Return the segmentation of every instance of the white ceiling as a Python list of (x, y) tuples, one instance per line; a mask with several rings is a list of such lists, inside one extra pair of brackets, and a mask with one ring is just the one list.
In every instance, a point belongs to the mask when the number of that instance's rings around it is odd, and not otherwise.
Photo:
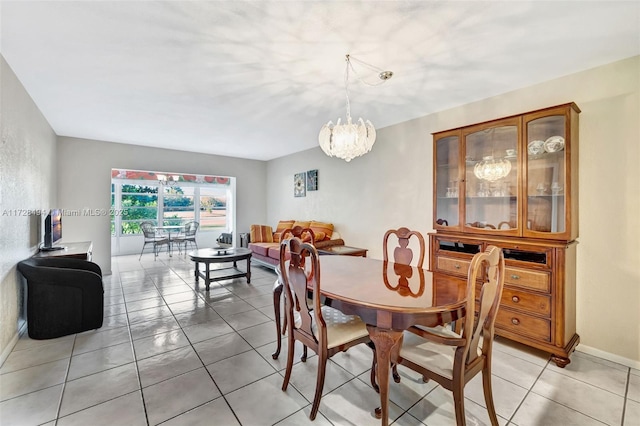
[[(640, 54), (640, 1), (490, 1), (108, 1), (1, 1), (1, 53), (58, 135), (267, 160), (317, 146), (317, 133), (324, 123), (345, 116), (344, 54), (396, 73), (383, 85), (371, 87), (350, 79), (351, 115), (371, 120), (379, 128), (631, 56)], [(355, 64), (368, 82), (376, 76)]]

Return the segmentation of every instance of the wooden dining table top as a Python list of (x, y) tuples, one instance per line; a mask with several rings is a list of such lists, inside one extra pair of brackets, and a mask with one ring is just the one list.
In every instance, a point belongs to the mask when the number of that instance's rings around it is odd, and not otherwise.
[[(349, 256), (322, 256), (320, 263), (320, 291), (322, 295), (332, 300), (332, 305), (337, 307), (347, 314), (358, 314), (367, 323), (397, 329), (405, 329), (414, 324), (433, 325), (453, 321), (464, 316), (464, 311), (466, 300), (466, 279), (455, 279), (412, 266), (402, 265), (375, 259)], [(390, 314), (389, 324), (381, 324), (380, 313)]]

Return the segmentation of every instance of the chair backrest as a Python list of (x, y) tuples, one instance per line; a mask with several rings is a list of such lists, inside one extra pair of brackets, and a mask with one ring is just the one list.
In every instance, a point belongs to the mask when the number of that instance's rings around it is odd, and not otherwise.
[[(475, 254), (471, 262), (468, 274), (466, 314), (466, 319), (474, 319), (465, 321), (462, 335), (466, 340), (464, 351), (464, 356), (467, 364), (471, 362), (478, 357), (478, 345), (482, 336), (483, 342), (481, 350), (483, 354), (487, 354), (491, 349), (494, 333), (495, 320), (499, 306), (504, 284), (505, 263), (502, 250), (495, 246), (488, 246), (485, 251)], [(479, 279), (483, 281), (480, 296), (478, 313), (474, 320), (475, 306), (476, 288)]]
[[(326, 344), (326, 325), (321, 312), (319, 255), (312, 244), (303, 242), (297, 237), (285, 240), (280, 243), (280, 268), (286, 296), (285, 303), (285, 311), (289, 324), (306, 337), (320, 344)], [(311, 288), (313, 292), (312, 306), (308, 305), (308, 292)], [(314, 315), (319, 339), (315, 337), (313, 330), (313, 319)], [(300, 322), (294, 321), (294, 309), (299, 312)], [(287, 252), (290, 256), (287, 264)]]
[(140, 224), (140, 226), (143, 232), (145, 239), (151, 239), (155, 238), (156, 234), (156, 232), (154, 226), (152, 222), (145, 221)]
[[(286, 229), (282, 231), (281, 236), (282, 240), (293, 237), (298, 238), (304, 242), (308, 242), (313, 245), (315, 242), (315, 234), (313, 230), (309, 228), (304, 228), (300, 226), (294, 226), (296, 227)], [(307, 235), (307, 238), (303, 235)]]
[(185, 224), (185, 236), (195, 236), (196, 233), (199, 226), (199, 222), (192, 221)]
[(412, 231), (405, 227), (402, 227), (396, 230), (392, 229), (387, 231), (383, 238), (383, 260), (388, 262), (388, 252), (389, 238), (393, 233), (398, 239), (398, 246), (394, 250), (394, 258), (393, 262), (405, 265), (410, 265), (413, 259), (413, 251), (408, 246), (411, 237), (415, 236), (419, 243), (420, 251), (416, 267), (422, 268), (425, 255), (425, 242), (421, 233), (417, 231)]

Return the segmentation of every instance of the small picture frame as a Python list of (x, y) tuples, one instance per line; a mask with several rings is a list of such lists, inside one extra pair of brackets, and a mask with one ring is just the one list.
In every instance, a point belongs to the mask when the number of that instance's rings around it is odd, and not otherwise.
[(314, 170), (310, 170), (306, 172), (306, 190), (309, 191), (314, 191), (318, 190), (318, 170), (316, 169)]
[(297, 197), (305, 197), (306, 195), (306, 174), (305, 172), (301, 172), (294, 175), (294, 196)]

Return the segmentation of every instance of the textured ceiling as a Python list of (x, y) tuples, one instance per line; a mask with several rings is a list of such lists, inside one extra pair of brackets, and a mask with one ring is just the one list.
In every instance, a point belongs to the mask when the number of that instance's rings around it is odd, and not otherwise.
[[(324, 123), (345, 116), (344, 77), (344, 54), (394, 72), (394, 77), (383, 85), (372, 87), (350, 79), (351, 115), (368, 119), (378, 128), (607, 63), (640, 54), (640, 1), (514, 1), (510, 2), (402, 1), (54, 1), (1, 1), (1, 52), (58, 135), (266, 160), (317, 146), (317, 133)], [(365, 81), (375, 82), (375, 74), (354, 64)]]

